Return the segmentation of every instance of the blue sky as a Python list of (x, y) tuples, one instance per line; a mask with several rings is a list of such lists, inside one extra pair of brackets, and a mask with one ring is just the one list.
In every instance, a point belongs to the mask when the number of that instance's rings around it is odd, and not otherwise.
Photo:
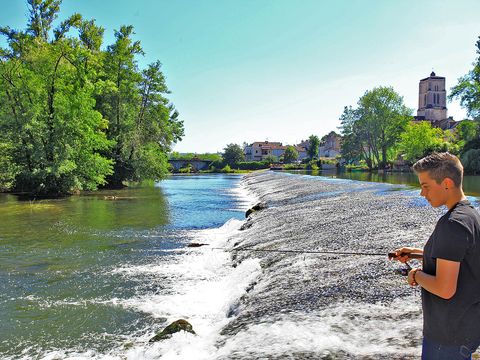
[[(404, 0), (400, 1), (390, 0), (214, 0), (135, 0), (63, 0), (59, 21), (78, 11), (86, 18), (93, 18), (106, 29), (105, 44), (113, 42), (113, 30), (124, 24), (133, 25), (146, 54), (138, 63), (142, 67), (158, 59), (162, 62), (168, 85), (172, 93), (170, 97), (178, 109), (185, 124), (185, 137), (174, 149), (181, 152), (220, 152), (226, 144), (270, 140), (294, 145), (312, 134), (322, 136), (339, 126), (338, 119), (345, 105), (354, 105), (364, 92), (376, 86), (392, 86), (404, 98), (406, 105), (416, 110), (418, 103), (418, 82), (433, 70), (440, 76), (446, 76), (448, 89), (456, 84), (457, 79), (471, 69), (476, 56), (475, 43), (480, 33), (480, 0)], [(1, 0), (0, 25), (23, 29), (26, 22), (27, 7), (25, 0)], [(465, 118), (465, 112), (456, 101), (448, 105), (449, 115), (458, 120)]]

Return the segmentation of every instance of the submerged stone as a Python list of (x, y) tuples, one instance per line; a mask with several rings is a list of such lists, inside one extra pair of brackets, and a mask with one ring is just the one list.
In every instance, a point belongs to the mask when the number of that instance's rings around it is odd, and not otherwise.
[(247, 217), (252, 213), (256, 211), (258, 211), (267, 208), (267, 207), (266, 203), (262, 202), (260, 202), (251, 208), (246, 211), (246, 217)]
[(154, 342), (167, 339), (172, 337), (173, 334), (180, 331), (185, 331), (196, 335), (191, 324), (187, 321), (183, 319), (178, 319), (180, 320), (175, 321), (169, 325), (159, 333), (157, 334), (152, 338), (151, 338), (149, 342)]
[(202, 243), (191, 243), (186, 246), (188, 247), (199, 247), (203, 246), (208, 245), (210, 244)]

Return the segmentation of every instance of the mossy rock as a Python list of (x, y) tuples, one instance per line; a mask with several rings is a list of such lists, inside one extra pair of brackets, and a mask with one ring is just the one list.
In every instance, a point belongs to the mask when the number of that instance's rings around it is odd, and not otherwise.
[(267, 208), (267, 207), (266, 203), (260, 202), (262, 203), (259, 203), (254, 206), (246, 211), (246, 217), (248, 218), (250, 214), (256, 211), (258, 211)]
[(191, 243), (186, 246), (188, 247), (199, 247), (208, 245), (210, 244), (204, 243)]
[(169, 325), (159, 333), (157, 334), (152, 338), (151, 338), (149, 342), (154, 342), (167, 339), (172, 337), (173, 334), (180, 331), (185, 331), (196, 335), (191, 324), (187, 321), (183, 319), (178, 319), (180, 320), (175, 321)]

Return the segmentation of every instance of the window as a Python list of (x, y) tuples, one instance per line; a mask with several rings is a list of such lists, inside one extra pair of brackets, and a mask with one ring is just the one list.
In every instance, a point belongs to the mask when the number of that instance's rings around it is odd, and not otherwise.
[(427, 102), (427, 96), (425, 93), (424, 98), (424, 106), (426, 106)]

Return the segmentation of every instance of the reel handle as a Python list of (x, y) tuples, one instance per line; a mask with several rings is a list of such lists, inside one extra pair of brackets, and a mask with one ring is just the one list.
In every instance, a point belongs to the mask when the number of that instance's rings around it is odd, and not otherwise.
[[(407, 256), (411, 259), (423, 259), (423, 254), (417, 253), (401, 253), (400, 256)], [(389, 254), (388, 252), (388, 257), (390, 260), (398, 257), (394, 252), (390, 252)]]

